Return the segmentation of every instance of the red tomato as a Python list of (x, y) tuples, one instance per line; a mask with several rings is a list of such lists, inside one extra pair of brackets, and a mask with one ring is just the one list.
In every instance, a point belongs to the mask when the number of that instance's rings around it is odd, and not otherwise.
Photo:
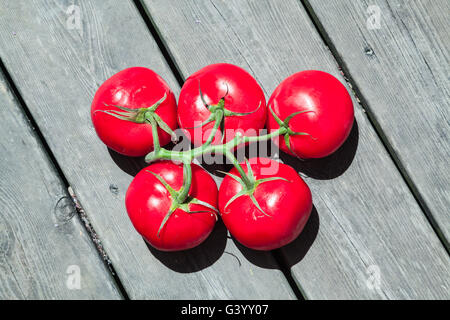
[[(354, 113), (352, 101), (344, 85), (332, 75), (321, 71), (311, 70), (296, 73), (285, 79), (275, 90), (269, 100), (269, 105), (278, 117), (283, 120), (293, 113), (307, 110), (311, 111), (294, 116), (288, 125), (293, 131), (306, 133), (310, 135), (293, 135), (289, 136), (290, 151), (282, 136), (273, 139), (283, 151), (301, 158), (320, 158), (329, 155), (335, 151), (344, 143), (352, 128), (354, 117)], [(269, 131), (280, 128), (278, 124), (269, 110), (267, 125)]]
[(226, 116), (222, 130), (218, 130), (212, 144), (219, 144), (224, 130), (225, 132), (224, 142), (231, 140), (238, 131), (249, 136), (258, 135), (258, 130), (264, 127), (266, 119), (266, 104), (264, 94), (261, 88), (253, 77), (240, 67), (230, 64), (220, 63), (207, 66), (191, 75), (186, 81), (181, 89), (178, 106), (178, 120), (180, 127), (185, 129), (189, 134), (193, 143), (197, 146), (205, 143), (215, 122), (210, 122), (197, 129), (191, 129), (206, 121), (211, 114), (210, 110), (206, 107), (201, 97), (199, 87), (200, 86), (205, 102), (209, 105), (217, 105), (224, 96), (224, 106), (226, 110), (239, 113), (251, 113), (246, 115), (234, 115)]
[[(124, 111), (112, 105), (116, 105), (135, 110), (142, 108), (148, 108), (166, 95), (166, 99), (157, 107), (156, 114), (173, 130), (177, 127), (176, 116), (176, 101), (174, 95), (165, 81), (152, 70), (141, 67), (133, 67), (118, 72), (102, 84), (97, 91), (94, 97), (91, 108), (91, 117), (96, 131), (100, 139), (110, 148), (122, 154), (129, 156), (143, 156), (153, 150), (153, 143), (152, 126), (148, 123), (138, 123), (121, 119), (104, 112), (109, 110), (118, 115)], [(161, 145), (168, 144), (171, 136), (158, 127), (158, 133)]]
[[(255, 205), (249, 195), (242, 195), (227, 205), (231, 198), (243, 190), (243, 186), (233, 178), (228, 175), (224, 178), (219, 190), (219, 210), (224, 223), (232, 235), (241, 243), (250, 248), (260, 250), (272, 250), (290, 243), (301, 233), (310, 215), (312, 208), (312, 198), (310, 190), (307, 185), (292, 167), (270, 159), (259, 158), (250, 160), (254, 162), (250, 165), (256, 180), (274, 177), (280, 177), (284, 179), (274, 180), (263, 182), (256, 186), (253, 195), (260, 208)], [(239, 176), (238, 172), (234, 167), (229, 173)], [(245, 172), (248, 172), (246, 165), (241, 164)]]
[[(159, 175), (172, 189), (179, 190), (183, 185), (183, 166), (169, 161), (162, 161), (150, 165), (139, 172), (131, 183), (127, 191), (125, 201), (128, 214), (135, 228), (149, 244), (162, 251), (172, 251), (190, 249), (202, 243), (212, 231), (217, 219), (216, 213), (209, 208), (202, 205), (190, 203), (187, 210), (194, 211), (203, 211), (189, 213), (179, 207), (173, 212), (162, 228), (158, 237), (158, 232), (165, 216), (169, 211), (173, 200), (168, 189), (160, 182), (154, 174)], [(191, 164), (192, 172), (192, 182), (189, 192), (189, 196), (207, 203), (217, 209), (217, 187), (215, 182), (205, 170), (195, 164)]]

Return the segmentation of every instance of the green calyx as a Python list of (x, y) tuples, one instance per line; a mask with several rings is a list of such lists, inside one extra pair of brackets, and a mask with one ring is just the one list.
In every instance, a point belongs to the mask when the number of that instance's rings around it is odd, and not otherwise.
[(246, 164), (247, 168), (247, 173), (245, 173), (240, 165), (241, 170), (236, 167), (240, 173), (240, 177), (228, 172), (218, 171), (232, 178), (242, 185), (242, 190), (229, 199), (225, 206), (225, 210), (229, 205), (237, 199), (243, 196), (249, 196), (251, 200), (260, 212), (261, 211), (265, 216), (272, 217), (264, 211), (256, 199), (254, 193), (259, 185), (266, 182), (277, 180), (282, 180), (288, 182), (290, 181), (286, 179), (281, 177), (272, 177), (260, 179), (255, 179), (253, 172), (249, 163), (247, 159), (245, 159)]
[[(227, 109), (225, 105), (225, 98), (228, 93), (228, 88), (226, 94), (221, 98), (217, 104), (208, 104), (205, 99), (199, 81), (199, 91), (200, 97), (205, 107), (211, 112), (208, 118), (199, 125), (186, 129), (191, 129), (203, 127), (205, 125), (211, 122), (215, 122), (216, 127), (221, 130), (222, 133), (224, 133), (225, 122), (225, 117), (238, 116), (244, 116), (249, 115), (255, 112), (259, 109), (261, 105), (261, 101), (256, 109), (250, 112), (235, 112)], [(224, 139), (224, 134), (222, 135), (222, 143)]]
[(297, 115), (310, 112), (315, 112), (311, 110), (305, 110), (297, 112), (295, 112), (291, 114), (283, 120), (281, 120), (278, 116), (273, 110), (269, 104), (268, 108), (277, 123), (280, 127), (280, 128), (284, 128), (284, 140), (287, 147), (292, 153), (294, 153), (292, 149), (291, 148), (290, 140), (290, 136), (301, 135), (305, 135), (309, 136), (313, 139), (315, 139), (309, 133), (293, 131), (289, 126), (289, 122)]
[[(203, 212), (207, 212), (214, 211), (217, 220), (217, 209), (208, 203), (188, 195), (189, 190), (191, 182), (190, 164), (185, 164), (184, 169), (183, 186), (178, 190), (173, 189), (161, 176), (151, 171), (145, 170), (150, 173), (157, 178), (160, 183), (167, 189), (170, 195), (172, 201), (169, 210), (164, 217), (160, 225), (157, 234), (158, 238), (161, 231), (175, 210), (180, 209), (190, 214)], [(211, 210), (191, 210), (189, 206), (193, 204), (201, 205)], [(185, 168), (189, 165), (189, 169)]]
[(166, 124), (156, 112), (157, 108), (164, 102), (168, 95), (164, 94), (164, 96), (154, 104), (152, 106), (145, 108), (134, 109), (116, 105), (111, 105), (105, 104), (105, 106), (111, 106), (116, 108), (120, 110), (98, 110), (95, 112), (102, 112), (121, 120), (128, 121), (140, 124), (149, 124), (160, 128), (172, 137), (172, 141), (176, 141), (177, 139), (175, 132)]

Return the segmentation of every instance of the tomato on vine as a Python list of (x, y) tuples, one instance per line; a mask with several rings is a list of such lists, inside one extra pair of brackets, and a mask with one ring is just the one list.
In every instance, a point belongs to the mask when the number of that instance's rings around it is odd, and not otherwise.
[(260, 129), (264, 128), (266, 119), (266, 105), (264, 93), (259, 85), (251, 75), (241, 68), (232, 64), (220, 63), (207, 66), (197, 71), (188, 78), (181, 89), (178, 106), (178, 120), (180, 127), (187, 131), (194, 145), (198, 146), (206, 142), (215, 123), (219, 128), (213, 138), (212, 144), (231, 141), (237, 131), (244, 135), (255, 136)]
[(269, 113), (267, 121), (267, 127), (270, 132), (284, 125), (283, 122), (289, 117), (289, 132), (283, 136), (276, 137), (274, 141), (283, 151), (300, 158), (321, 158), (329, 155), (338, 149), (344, 142), (350, 133), (354, 119), (354, 113), (352, 101), (349, 94), (343, 84), (333, 76), (325, 72), (312, 70), (295, 73), (279, 84), (269, 99)]
[(132, 67), (118, 72), (103, 83), (96, 92), (91, 107), (91, 116), (93, 124), (98, 136), (108, 147), (117, 152), (129, 156), (141, 156), (145, 155), (154, 149), (154, 134), (159, 135), (159, 144), (164, 145), (176, 138), (173, 130), (177, 128), (176, 113), (176, 101), (173, 93), (165, 81), (152, 70), (141, 67)]
[(253, 158), (250, 162), (240, 164), (244, 174), (238, 172), (237, 168), (233, 168), (225, 177), (219, 189), (219, 209), (223, 222), (235, 239), (247, 247), (258, 250), (272, 250), (283, 246), (294, 240), (302, 231), (310, 215), (312, 208), (312, 197), (309, 187), (292, 167), (270, 159), (260, 158)]
[[(153, 164), (141, 170), (132, 181), (126, 193), (125, 202), (128, 214), (135, 228), (151, 246), (163, 251), (173, 251), (190, 249), (202, 243), (209, 235), (213, 229), (217, 218), (217, 187), (215, 182), (209, 174), (202, 168), (194, 164), (184, 165), (168, 161), (161, 161)], [(182, 196), (184, 187), (187, 187), (184, 200)]]
[[(125, 199), (128, 214), (135, 228), (151, 246), (163, 251), (185, 250), (201, 244), (212, 231), (219, 211), (225, 225), (237, 241), (250, 248), (258, 250), (272, 250), (290, 243), (302, 232), (312, 211), (312, 197), (309, 187), (292, 167), (270, 159), (255, 158), (240, 164), (233, 152), (239, 145), (273, 139), (285, 152), (301, 158), (318, 158), (327, 156), (337, 150), (348, 137), (354, 121), (353, 105), (347, 90), (334, 76), (324, 72), (311, 70), (297, 73), (287, 78), (276, 88), (269, 101), (268, 115), (263, 91), (254, 78), (244, 70), (234, 65), (222, 63), (207, 66), (191, 75), (182, 87), (177, 111), (173, 94), (161, 77), (147, 68), (130, 68), (122, 71), (107, 80), (98, 90), (93, 100), (91, 115), (96, 131), (103, 142), (116, 151), (131, 156), (146, 155), (145, 161), (152, 164), (138, 173), (128, 188)], [(192, 163), (193, 159), (207, 153), (221, 153), (231, 161), (234, 167), (223, 180), (218, 191), (215, 182), (204, 169)], [(176, 121), (189, 135), (196, 148), (183, 151), (169, 150), (162, 147), (174, 136)], [(270, 133), (258, 136), (258, 130), (263, 128), (266, 122)]]

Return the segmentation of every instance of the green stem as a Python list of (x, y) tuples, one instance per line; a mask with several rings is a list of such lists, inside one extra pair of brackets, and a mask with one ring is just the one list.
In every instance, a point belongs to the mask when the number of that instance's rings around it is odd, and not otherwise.
[(259, 142), (269, 140), (277, 136), (287, 133), (287, 129), (285, 127), (281, 127), (277, 130), (272, 132), (272, 133), (260, 136), (245, 136), (243, 137), (243, 141), (244, 143), (255, 142)]
[(221, 123), (223, 119), (224, 114), (223, 110), (219, 109), (215, 111), (215, 122), (211, 132), (207, 140), (200, 148), (209, 146), (212, 142), (218, 129), (219, 129)]
[[(215, 122), (209, 137), (203, 145), (199, 147), (185, 151), (171, 151), (160, 147), (157, 129), (157, 122), (153, 117), (149, 117), (147, 121), (152, 125), (152, 132), (154, 139), (154, 150), (146, 156), (146, 161), (150, 162), (161, 159), (176, 160), (183, 162), (183, 185), (177, 192), (177, 196), (173, 200), (174, 204), (179, 205), (185, 203), (188, 197), (192, 181), (192, 174), (191, 161), (195, 158), (206, 153), (215, 153), (224, 154), (232, 163), (240, 175), (243, 185), (244, 190), (253, 190), (257, 183), (251, 174), (246, 173), (243, 168), (239, 163), (233, 152), (236, 147), (243, 143), (247, 143), (265, 141), (284, 134), (288, 133), (288, 128), (284, 126), (273, 132), (262, 136), (243, 136), (238, 132), (234, 138), (225, 144), (211, 145), (223, 119), (224, 115), (223, 110), (219, 109), (214, 111), (215, 115)], [(255, 199), (255, 205), (258, 205)]]
[[(146, 162), (150, 162), (155, 161), (159, 159), (163, 159), (176, 160), (183, 161), (190, 158), (191, 160), (197, 157), (206, 153), (218, 153), (225, 154), (229, 150), (233, 150), (237, 146), (242, 143), (249, 143), (254, 142), (265, 141), (277, 136), (285, 134), (287, 132), (287, 128), (282, 127), (277, 130), (269, 134), (264, 135), (260, 136), (251, 136), (253, 137), (235, 135), (235, 138), (224, 144), (217, 145), (205, 144), (196, 148), (185, 151), (172, 151), (162, 148), (156, 152), (152, 152), (146, 156)], [(211, 132), (210, 136), (214, 137), (215, 132)]]
[(227, 150), (224, 154), (232, 163), (239, 173), (241, 177), (241, 178), (245, 185), (247, 189), (251, 189), (253, 187), (254, 183), (254, 181), (250, 181), (249, 177), (247, 175), (239, 163), (237, 159), (231, 151)]
[(192, 173), (191, 162), (186, 160), (186, 162), (183, 162), (183, 185), (181, 189), (179, 191), (176, 201), (178, 203), (183, 203), (186, 199), (188, 197), (188, 193), (191, 185), (192, 177)]
[[(144, 108), (140, 114), (122, 107), (118, 107), (124, 112), (115, 114), (111, 110), (110, 114), (121, 119), (128, 120), (132, 117), (134, 122), (142, 120), (136, 116), (144, 116), (144, 118), (152, 127), (152, 131), (154, 146), (154, 150), (145, 156), (146, 163), (161, 159), (176, 160), (183, 162), (183, 186), (177, 191), (172, 190), (171, 194), (173, 198), (173, 202), (171, 208), (165, 217), (158, 231), (158, 236), (161, 229), (174, 210), (181, 206), (186, 206), (185, 210), (189, 211), (188, 206), (192, 199), (188, 200), (190, 187), (192, 182), (192, 171), (191, 164), (194, 158), (207, 153), (223, 154), (226, 158), (230, 160), (240, 175), (240, 179), (233, 175), (239, 182), (243, 184), (243, 190), (232, 198), (234, 200), (238, 197), (244, 194), (248, 194), (257, 208), (265, 214), (253, 195), (254, 190), (259, 183), (270, 181), (274, 179), (284, 179), (279, 177), (262, 179), (256, 180), (253, 174), (248, 161), (246, 161), (248, 173), (246, 173), (232, 151), (241, 144), (265, 141), (284, 134), (287, 139), (290, 135), (306, 133), (292, 131), (289, 127), (289, 121), (296, 115), (304, 112), (304, 111), (291, 114), (283, 121), (269, 108), (281, 128), (268, 134), (260, 136), (244, 136), (240, 133), (236, 133), (235, 138), (224, 144), (212, 145), (214, 138), (222, 123), (225, 116), (233, 116), (246, 115), (251, 113), (236, 113), (225, 109), (223, 97), (217, 105), (208, 106), (203, 99), (203, 95), (199, 87), (200, 94), (204, 103), (212, 113), (205, 123), (215, 121), (212, 129), (205, 143), (199, 147), (185, 151), (171, 151), (161, 147), (158, 134), (158, 124), (166, 133), (173, 134), (173, 132), (156, 114), (152, 114), (158, 106), (165, 98), (165, 96), (148, 110), (152, 113), (146, 112)], [(200, 199), (194, 199), (199, 203)], [(222, 131), (222, 136), (226, 133)], [(202, 203), (207, 206), (210, 204)]]
[(153, 141), (154, 147), (154, 152), (156, 152), (156, 153), (161, 149), (159, 139), (157, 122), (156, 121), (151, 115), (147, 121), (151, 124), (152, 130)]

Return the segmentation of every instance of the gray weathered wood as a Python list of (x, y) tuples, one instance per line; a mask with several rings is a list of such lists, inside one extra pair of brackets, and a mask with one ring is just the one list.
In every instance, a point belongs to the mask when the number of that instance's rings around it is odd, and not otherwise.
[(175, 92), (179, 92), (179, 87), (144, 22), (131, 1), (112, 1), (94, 0), (74, 2), (78, 7), (81, 19), (78, 30), (74, 13), (66, 15), (66, 11), (74, 1), (37, 1), (33, 2), (1, 1), (0, 22), (0, 54), (68, 180), (91, 220), (130, 298), (175, 299), (185, 298), (248, 299), (291, 299), (296, 297), (270, 253), (258, 256), (259, 266), (248, 262), (233, 242), (227, 238), (225, 228), (220, 225), (204, 245), (190, 252), (174, 253), (162, 253), (149, 249), (134, 229), (128, 218), (124, 204), (125, 193), (133, 175), (143, 166), (142, 162), (136, 161), (110, 153), (97, 137), (91, 123), (90, 114), (90, 104), (96, 89), (107, 78), (122, 69), (133, 66), (145, 66), (154, 70), (166, 79)]
[[(21, 112), (20, 107), (9, 90), (3, 77), (0, 73), (0, 152), (1, 156), (0, 173), (0, 299), (120, 299), (121, 295), (118, 291), (109, 271), (105, 266), (77, 215), (71, 199), (68, 195), (61, 180), (29, 124)], [(79, 271), (79, 290), (75, 279)]]
[[(301, 162), (284, 156), (284, 160), (310, 176), (306, 179), (312, 190), (316, 211), (303, 234), (296, 242), (282, 249), (281, 253), (292, 267), (292, 273), (307, 298), (320, 299), (328, 298), (349, 299), (449, 298), (449, 278), (450, 264), (446, 252), (400, 175), (359, 105), (355, 102), (357, 125), (344, 147), (329, 159)], [(235, 0), (225, 1), (162, 1), (145, 0), (145, 5), (177, 66), (185, 76), (208, 64), (216, 62), (230, 62), (241, 66), (251, 72), (261, 84), (266, 95), (270, 94), (280, 81), (292, 73), (305, 69), (319, 69), (332, 73), (343, 81), (336, 63), (324, 44), (300, 3), (294, 0), (264, 1), (260, 0), (244, 1)]]
[[(383, 0), (369, 1), (336, 0), (332, 1), (309, 0), (310, 6), (322, 25), (325, 33), (337, 51), (355, 83), (371, 114), (390, 145), (427, 211), (435, 221), (448, 242), (450, 235), (450, 147), (449, 141), (450, 127), (450, 2), (446, 0), (388, 1)], [(379, 17), (379, 28), (375, 22)]]

